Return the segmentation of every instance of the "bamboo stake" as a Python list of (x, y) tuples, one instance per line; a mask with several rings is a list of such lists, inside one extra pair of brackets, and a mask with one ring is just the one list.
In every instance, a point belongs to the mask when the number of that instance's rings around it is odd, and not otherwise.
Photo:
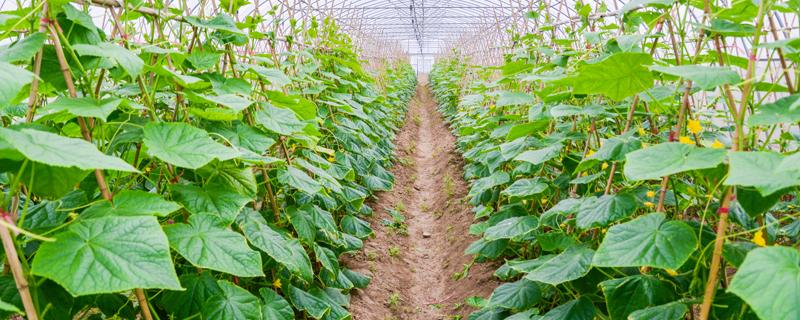
[[(63, 51), (63, 47), (60, 40), (59, 35), (54, 26), (54, 22), (50, 21), (48, 26), (61, 70), (67, 86), (70, 97), (77, 98), (77, 93), (71, 73)], [(113, 195), (110, 191), (102, 170), (96, 169), (94, 172), (98, 186), (105, 200), (109, 201), (113, 201)], [(149, 309), (149, 304), (142, 288), (136, 288), (135, 294), (142, 311), (142, 315), (145, 320), (153, 320), (152, 315)], [(91, 134), (84, 119), (79, 117), (78, 120), (83, 138), (92, 144)]]
[[(8, 265), (11, 270), (16, 286), (21, 298), (28, 320), (38, 320), (38, 314), (30, 292), (29, 286), (14, 244), (14, 240), (6, 226), (0, 226), (0, 238), (6, 254)], [(0, 209), (0, 219), (10, 220), (9, 213), (2, 209)]]
[[(715, 296), (721, 263), (721, 257), (726, 233), (728, 226), (727, 222), (729, 214), (730, 202), (735, 198), (733, 186), (728, 188), (719, 210), (719, 218), (709, 274), (700, 311), (700, 320), (707, 320), (710, 314), (711, 307)], [(760, 38), (760, 31), (763, 26), (763, 21), (765, 5), (766, 0), (764, 0), (759, 3), (756, 25), (756, 29), (749, 57), (747, 72), (741, 96), (741, 101), (738, 113), (735, 110), (733, 105), (731, 105), (731, 112), (735, 117), (736, 135), (732, 147), (733, 151), (747, 149), (746, 145), (744, 145), (743, 126), (745, 116), (754, 73), (758, 46)], [(709, 6), (709, 0), (705, 1), (707, 11)], [(719, 39), (718, 35), (715, 40)]]

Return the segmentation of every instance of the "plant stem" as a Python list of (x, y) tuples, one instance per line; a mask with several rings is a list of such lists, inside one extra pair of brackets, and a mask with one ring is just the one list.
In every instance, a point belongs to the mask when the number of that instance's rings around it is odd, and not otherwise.
[[(51, 21), (48, 27), (51, 34), (53, 43), (62, 73), (66, 83), (70, 97), (76, 98), (77, 94), (69, 67), (65, 57), (59, 37)], [(113, 195), (110, 191), (104, 176), (102, 170), (96, 168), (95, 173), (96, 181), (104, 199), (108, 201), (112, 201)], [(152, 316), (150, 312), (148, 302), (144, 294), (144, 290), (138, 287), (135, 291), (140, 307), (142, 311), (142, 315), (145, 320), (153, 320)], [(79, 117), (78, 120), (83, 138), (92, 144), (91, 132), (88, 129), (84, 120)]]
[[(716, 236), (709, 275), (705, 290), (700, 312), (700, 320), (707, 320), (710, 314), (711, 307), (715, 296), (720, 269), (722, 252), (728, 225), (727, 222), (729, 214), (730, 202), (735, 199), (735, 188), (729, 187), (723, 199), (719, 212), (719, 219), (716, 232)], [(738, 113), (733, 109), (734, 105), (730, 105), (731, 109), (731, 113), (735, 115), (736, 134), (732, 148), (733, 151), (744, 150), (748, 147), (744, 144), (743, 127), (744, 119), (746, 112), (746, 106), (749, 99), (750, 90), (756, 62), (757, 49), (760, 38), (760, 32), (763, 26), (763, 19), (766, 0), (762, 0), (759, 4), (754, 39), (752, 45), (748, 63), (747, 73), (742, 91), (741, 102)], [(715, 42), (719, 51), (719, 36), (716, 36)], [(706, 7), (708, 7), (708, 0), (706, 0)], [(717, 54), (721, 57), (721, 52)]]
[[(635, 111), (637, 105), (639, 100), (639, 96), (635, 95), (631, 103), (627, 116), (625, 126), (621, 134), (625, 133), (630, 129), (633, 119)], [(614, 175), (617, 168), (617, 162), (614, 162), (611, 166), (608, 179), (605, 187), (604, 194), (608, 194), (610, 193)]]
[[(30, 292), (28, 283), (17, 253), (16, 248), (14, 244), (14, 240), (6, 226), (2, 225), (0, 228), (0, 238), (7, 257), (7, 261), (15, 281), (17, 290), (18, 290), (26, 313), (27, 319), (32, 320), (38, 320), (38, 314)], [(7, 219), (11, 216), (4, 209), (0, 209), (0, 219)]]

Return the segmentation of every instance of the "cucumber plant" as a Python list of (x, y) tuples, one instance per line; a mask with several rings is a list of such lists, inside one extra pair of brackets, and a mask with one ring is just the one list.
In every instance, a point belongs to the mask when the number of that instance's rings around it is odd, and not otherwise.
[[(601, 6), (593, 16), (588, 5), (577, 4), (583, 17), (566, 27), (545, 19), (534, 34), (510, 34), (516, 43), (501, 66), (474, 66), (454, 57), (437, 62), (430, 76), (432, 89), (466, 159), (465, 177), (471, 181), (470, 203), (475, 206), (475, 223), (469, 231), (481, 237), (466, 250), (478, 261), (502, 260), (494, 275), (504, 281), (469, 319), (800, 319), (800, 227), (797, 198), (800, 175), (797, 128), (800, 108), (795, 108), (796, 39), (766, 41), (766, 35), (775, 36), (774, 14), (795, 15), (800, 9), (795, 2), (735, 1), (725, 5), (711, 1), (631, 1), (626, 4), (615, 19)], [(725, 44), (748, 42), (747, 57), (737, 57)], [(698, 17), (696, 24), (684, 23), (692, 16)]]
[[(371, 279), (338, 263), (341, 254), (358, 250), (372, 231), (362, 218), (373, 213), (363, 202), (375, 192), (392, 187), (393, 135), (402, 123), (407, 103), (415, 91), (416, 76), (408, 63), (388, 62), (376, 70), (365, 70), (350, 38), (330, 20), (291, 21), (291, 34), (281, 38), (260, 23), (263, 17), (233, 18), (240, 3), (229, 1), (215, 17), (189, 16), (143, 7), (143, 3), (124, 2), (127, 7), (113, 8), (110, 34), (94, 24), (86, 4), (38, 0), (28, 7), (0, 13), (0, 61), (0, 185), (2, 197), (0, 234), (7, 259), (0, 281), (0, 308), (4, 317), (16, 314), (32, 319), (119, 318), (131, 319), (346, 319), (349, 290), (365, 287)], [(142, 24), (150, 32), (141, 36), (144, 43), (129, 40)]]

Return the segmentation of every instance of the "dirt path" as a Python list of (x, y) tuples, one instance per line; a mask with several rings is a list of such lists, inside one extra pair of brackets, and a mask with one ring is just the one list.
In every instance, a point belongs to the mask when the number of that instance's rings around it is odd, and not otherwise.
[[(351, 310), (355, 320), (418, 319), (445, 319), (453, 315), (467, 315), (471, 309), (464, 304), (464, 299), (471, 296), (487, 296), (496, 285), (492, 282), (493, 267), (475, 264), (464, 274), (465, 266), (472, 262), (472, 258), (463, 254), (467, 246), (476, 239), (467, 233), (473, 216), (465, 199), (468, 189), (462, 178), (462, 159), (455, 149), (455, 139), (438, 113), (431, 93), (422, 80), (410, 105), (406, 123), (396, 139), (398, 162), (392, 171), (396, 177), (395, 189), (378, 195), (378, 199), (371, 204), (376, 213), (371, 222), (377, 236), (366, 242), (364, 251), (344, 262), (351, 268), (372, 276), (372, 282), (365, 290), (352, 293)], [(381, 221), (393, 220), (389, 212), (391, 208), (405, 216), (405, 222), (387, 226)]]

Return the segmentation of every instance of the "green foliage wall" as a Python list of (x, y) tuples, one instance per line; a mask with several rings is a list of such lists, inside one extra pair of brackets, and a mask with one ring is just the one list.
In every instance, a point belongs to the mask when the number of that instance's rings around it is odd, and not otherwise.
[[(538, 33), (511, 35), (518, 42), (501, 66), (474, 66), (457, 59), (439, 60), (431, 75), (431, 86), (466, 158), (465, 177), (471, 181), (470, 202), (475, 206), (475, 222), (469, 231), (481, 237), (466, 250), (479, 262), (501, 261), (495, 276), (506, 281), (489, 296), (469, 300), (479, 308), (469, 319), (800, 319), (800, 223), (797, 198), (800, 174), (794, 83), (798, 58), (793, 39), (763, 43), (771, 15), (797, 15), (797, 3), (736, 1), (728, 5), (706, 1), (630, 1), (615, 18), (591, 18), (589, 7), (583, 19), (556, 32), (552, 25), (543, 25)], [(749, 57), (736, 57), (719, 44), (749, 42)], [(693, 13), (704, 23), (682, 24)]]
[[(408, 63), (388, 62), (379, 70), (365, 72), (349, 38), (329, 21), (293, 25), (292, 36), (284, 40), (260, 31), (252, 19), (237, 21), (225, 12), (212, 17), (180, 17), (178, 34), (161, 35), (165, 21), (130, 8), (114, 18), (115, 31), (108, 35), (94, 25), (85, 8), (60, 1), (35, 1), (36, 6), (1, 13), (2, 39), (11, 44), (0, 49), (0, 183), (2, 190), (3, 243), (9, 262), (0, 280), (0, 309), (4, 315), (23, 314), (30, 319), (116, 318), (131, 319), (346, 319), (350, 289), (366, 287), (371, 278), (339, 265), (339, 255), (358, 250), (372, 231), (363, 218), (373, 213), (364, 203), (374, 192), (391, 189), (392, 141), (415, 87), (416, 77)], [(138, 23), (148, 23), (153, 31), (142, 44), (126, 40)], [(268, 53), (252, 53), (254, 46), (267, 43)], [(291, 50), (279, 53), (276, 46), (282, 40)], [(294, 42), (304, 38), (315, 42)]]

